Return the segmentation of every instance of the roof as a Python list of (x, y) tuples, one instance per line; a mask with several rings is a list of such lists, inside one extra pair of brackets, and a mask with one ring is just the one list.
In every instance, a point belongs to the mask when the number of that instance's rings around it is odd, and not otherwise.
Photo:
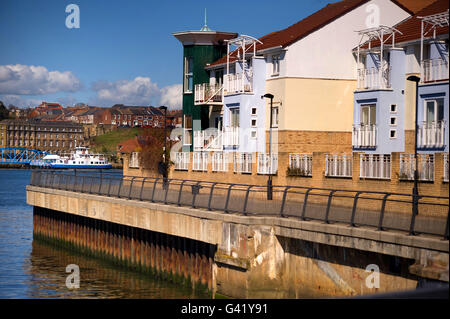
[[(255, 50), (260, 51), (271, 48), (280, 47), (284, 48), (297, 41), (335, 20), (359, 6), (369, 1), (370, 0), (344, 0), (338, 2), (329, 4), (323, 8), (298, 22), (282, 30), (275, 31), (260, 38), (259, 39), (263, 44), (258, 43)], [(227, 57), (225, 56), (210, 65), (211, 66), (219, 65), (227, 62)]]
[(437, 0), (397, 0), (392, 2), (396, 3), (406, 9), (408, 10), (406, 11), (411, 11), (412, 14), (415, 14), (424, 8), (436, 1)]
[[(395, 42), (396, 44), (408, 42), (421, 39), (421, 19), (417, 17), (423, 17), (444, 12), (449, 9), (449, 4), (447, 0), (438, 0), (419, 11), (413, 16), (406, 19), (394, 26), (394, 28), (403, 34), (395, 34)], [(447, 34), (449, 33), (449, 27), (436, 27), (436, 36)], [(376, 47), (380, 46), (380, 40), (373, 40), (371, 43), (371, 47)], [(368, 48), (368, 41), (365, 45), (361, 46), (361, 48)]]
[[(275, 31), (258, 39), (263, 43), (256, 45), (256, 50), (261, 51), (267, 49), (279, 47), (284, 48), (314, 32), (358, 7), (369, 1), (370, 0), (342, 0), (342, 1), (331, 3), (307, 17), (296, 23), (282, 30)], [(414, 11), (433, 2), (435, 0), (390, 0), (394, 3), (412, 15), (416, 12)], [(209, 67), (217, 66), (226, 63), (227, 57), (225, 56), (209, 65)], [(230, 57), (230, 62), (236, 59), (234, 56)], [(236, 54), (234, 51), (232, 54)]]
[(133, 152), (140, 146), (137, 136), (134, 137), (119, 144), (118, 145), (119, 151), (123, 153), (129, 153)]

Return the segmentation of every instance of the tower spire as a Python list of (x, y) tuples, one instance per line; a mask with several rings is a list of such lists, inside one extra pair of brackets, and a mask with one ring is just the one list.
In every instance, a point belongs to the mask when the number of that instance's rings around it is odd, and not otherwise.
[(212, 31), (207, 25), (207, 12), (205, 7), (204, 16), (204, 25), (201, 29), (200, 31)]

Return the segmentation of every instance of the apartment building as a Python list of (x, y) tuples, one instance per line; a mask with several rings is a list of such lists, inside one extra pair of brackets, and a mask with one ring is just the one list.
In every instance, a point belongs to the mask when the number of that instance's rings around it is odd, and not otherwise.
[[(243, 171), (249, 173), (250, 162), (260, 162), (270, 169), (260, 169), (261, 173), (277, 173), (277, 154), (310, 154), (314, 152), (352, 152), (353, 94), (357, 86), (356, 59), (351, 53), (360, 39), (359, 30), (367, 29), (370, 14), (376, 7), (377, 25), (392, 26), (415, 14), (406, 4), (413, 1), (360, 0), (344, 0), (327, 6), (286, 29), (273, 32), (258, 39), (247, 35), (238, 35), (227, 34), (228, 38), (222, 40), (222, 56), (214, 61), (206, 59), (203, 50), (197, 58), (188, 51), (203, 48), (205, 41), (196, 45), (190, 33), (173, 34), (184, 44), (184, 86), (183, 109), (184, 116), (183, 151), (194, 151), (194, 157), (204, 163), (208, 162), (205, 152), (214, 151), (213, 158), (224, 158), (223, 153), (228, 153), (248, 168)], [(261, 97), (268, 93), (272, 95), (272, 99)], [(194, 32), (197, 37), (202, 37), (202, 32)], [(189, 34), (189, 40), (183, 39)], [(254, 153), (259, 153), (256, 160)], [(187, 155), (177, 155), (183, 158)]]
[[(354, 94), (354, 105), (352, 141), (353, 152), (359, 152), (362, 164), (361, 177), (391, 178), (390, 167), (392, 163), (391, 152), (401, 152), (401, 177), (405, 179), (413, 179), (414, 169), (414, 160), (415, 134), (417, 134), (417, 147), (419, 155), (419, 174), (421, 179), (429, 181), (434, 179), (434, 166), (436, 154), (443, 153), (448, 162), (448, 115), (449, 104), (448, 95), (449, 17), (447, 1), (438, 0), (401, 22), (391, 27), (382, 26), (377, 28), (361, 30), (359, 33), (364, 40), (354, 51), (358, 64), (357, 88)], [(407, 78), (413, 75), (418, 77), (417, 110), (416, 114), (416, 84)], [(416, 115), (418, 124), (416, 132), (415, 128)]]
[(15, 120), (4, 120), (0, 122), (0, 134), (1, 142), (0, 147), (26, 148), (45, 151), (52, 153), (60, 153), (69, 152), (75, 147), (84, 145), (83, 129), (82, 125), (73, 123), (61, 122), (42, 122)]

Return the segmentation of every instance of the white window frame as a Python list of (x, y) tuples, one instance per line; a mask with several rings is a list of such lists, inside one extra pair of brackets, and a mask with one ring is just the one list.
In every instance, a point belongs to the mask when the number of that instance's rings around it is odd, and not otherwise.
[(272, 76), (276, 76), (280, 74), (280, 54), (276, 54), (278, 55), (272, 55)]
[[(389, 138), (392, 139), (396, 139), (397, 137), (397, 130), (395, 129), (390, 129), (389, 132)], [(394, 136), (391, 135), (392, 132), (394, 132)]]
[[(189, 71), (189, 67), (190, 65), (189, 60), (193, 65), (193, 57), (185, 57), (184, 70), (184, 93), (192, 93), (194, 88), (193, 87), (194, 86), (193, 82), (193, 67), (192, 65), (192, 70), (190, 73)], [(192, 78), (192, 84), (192, 88), (189, 88), (189, 79)]]
[[(397, 116), (391, 116), (389, 121), (389, 125), (392, 126), (397, 126)], [(392, 123), (392, 119), (394, 119), (394, 123)]]

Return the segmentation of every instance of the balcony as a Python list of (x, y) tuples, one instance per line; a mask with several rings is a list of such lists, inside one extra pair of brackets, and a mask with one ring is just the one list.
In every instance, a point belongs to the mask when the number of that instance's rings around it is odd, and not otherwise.
[(236, 173), (251, 174), (252, 172), (252, 154), (250, 153), (234, 153), (234, 172)]
[[(423, 181), (434, 181), (434, 154), (418, 154), (418, 180)], [(400, 154), (400, 180), (414, 180), (415, 162), (414, 154)]]
[(449, 69), (448, 62), (441, 58), (436, 59), (424, 60), (421, 62), (422, 74), (421, 78), (423, 83), (427, 83), (448, 80), (449, 78)]
[(311, 177), (312, 175), (312, 164), (313, 162), (312, 153), (289, 153), (289, 160), (288, 175), (291, 176), (300, 176)]
[(223, 105), (223, 85), (215, 84), (216, 85), (211, 85), (207, 83), (203, 83), (201, 84), (196, 84), (194, 92), (194, 105), (202, 105), (206, 104), (211, 105)]
[(352, 177), (352, 167), (353, 159), (351, 153), (326, 153), (325, 156), (325, 176), (330, 177)]
[(252, 71), (248, 70), (249, 71), (245, 73), (238, 73), (234, 74), (224, 75), (224, 95), (228, 95), (242, 93), (253, 93), (253, 88), (252, 84), (253, 80)]
[(273, 154), (259, 153), (258, 156), (257, 174), (273, 175), (277, 173), (278, 165), (278, 154)]
[(377, 125), (367, 125), (361, 124), (359, 125), (353, 125), (352, 136), (352, 144), (354, 149), (375, 149), (377, 145)]
[(381, 179), (391, 179), (391, 159), (390, 155), (384, 154), (360, 154), (360, 178)]
[(418, 144), (418, 148), (424, 149), (428, 149), (430, 148), (434, 149), (445, 148), (445, 121), (436, 121), (438, 122), (432, 121), (434, 122), (426, 123), (425, 122), (419, 126), (417, 139), (418, 139), (417, 146)]
[(239, 127), (225, 127), (220, 131), (215, 129), (209, 129), (201, 131), (194, 131), (194, 151), (219, 151), (223, 150), (224, 146), (229, 147), (235, 147), (239, 146)]
[(390, 72), (390, 68), (388, 67), (383, 70), (378, 68), (366, 68), (358, 69), (357, 84), (357, 90), (364, 90), (387, 89), (391, 89)]
[(188, 169), (190, 157), (190, 153), (188, 152), (177, 152), (176, 151), (174, 160), (175, 166), (175, 170), (182, 170), (187, 171)]

